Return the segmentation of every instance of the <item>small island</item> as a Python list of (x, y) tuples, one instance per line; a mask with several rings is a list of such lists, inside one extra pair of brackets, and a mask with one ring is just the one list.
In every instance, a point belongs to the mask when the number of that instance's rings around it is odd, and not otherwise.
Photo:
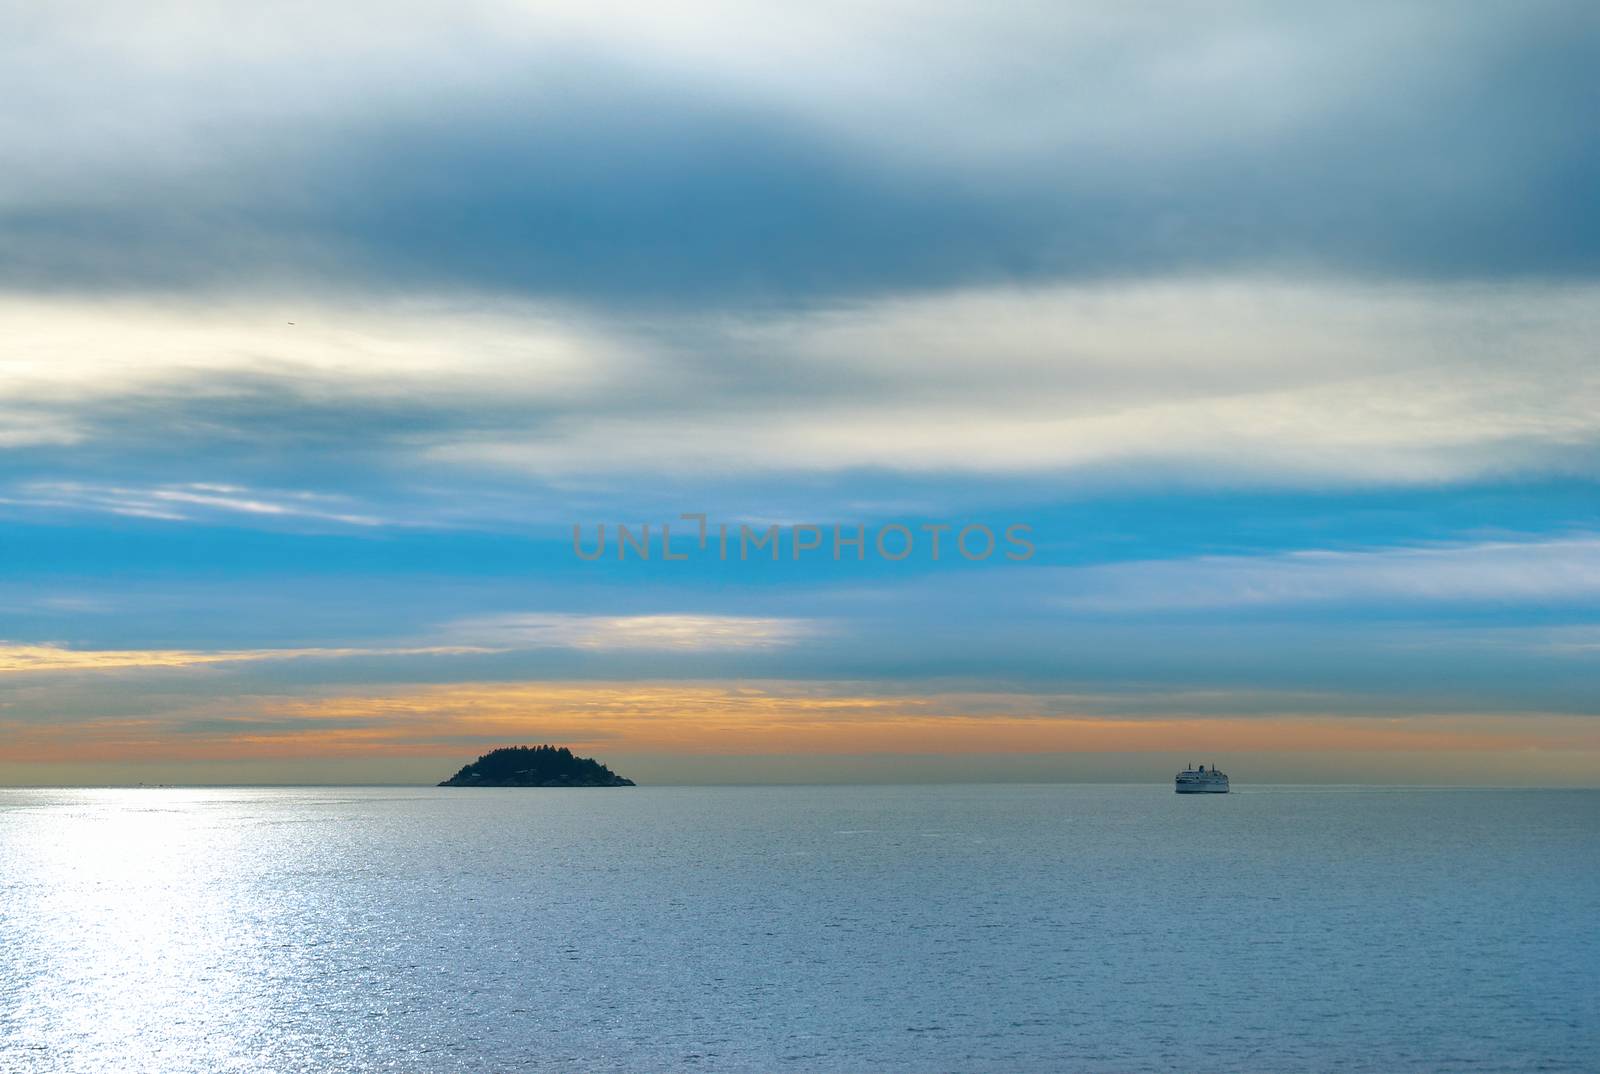
[(519, 746), (494, 749), (461, 769), (452, 777), (437, 785), (443, 787), (610, 787), (635, 786), (633, 781), (618, 775), (594, 759), (577, 757), (568, 748), (542, 745), (535, 747)]

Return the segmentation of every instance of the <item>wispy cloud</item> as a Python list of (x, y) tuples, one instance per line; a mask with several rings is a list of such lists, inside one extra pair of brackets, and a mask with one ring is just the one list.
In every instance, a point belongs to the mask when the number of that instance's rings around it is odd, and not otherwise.
[(0, 406), (0, 450), (74, 444), (83, 439), (84, 433), (63, 416)]
[(1586, 536), (1543, 541), (1497, 542), (1359, 551), (1312, 550), (1253, 557), (1213, 556), (1082, 568), (1063, 572), (1061, 605), (1075, 610), (1125, 612), (1361, 602), (1392, 607), (1441, 602), (1528, 603), (1588, 603), (1600, 596), (1600, 539)]
[(366, 527), (386, 525), (384, 518), (340, 509), (349, 503), (344, 496), (304, 491), (256, 490), (237, 485), (199, 482), (145, 487), (105, 485), (68, 481), (33, 481), (22, 483), (15, 496), (0, 497), (0, 503), (25, 507), (104, 512), (119, 515), (171, 521), (189, 521), (198, 517), (230, 514), (282, 519), (303, 519)]
[(445, 627), (442, 636), (468, 642), (512, 648), (553, 646), (600, 650), (665, 650), (710, 652), (781, 647), (818, 634), (821, 624), (806, 619), (720, 615), (666, 614), (623, 616), (553, 613), (514, 613), (462, 619)]
[[(1309, 487), (1404, 484), (1591, 471), (1600, 437), (1600, 384), (1586, 342), (1600, 332), (1600, 301), (1590, 285), (1376, 287), (1346, 284), (1289, 284), (1243, 279), (930, 293), (822, 311), (705, 316), (693, 310), (639, 317), (511, 303), (489, 309), (399, 303), (342, 313), (319, 307), (298, 315), (323, 327), (285, 328), (267, 308), (0, 303), (0, 320), (22, 352), (69, 356), (0, 370), (0, 384), (50, 428), (73, 429), (74, 444), (29, 460), (36, 473), (12, 495), (166, 518), (201, 510), (370, 524), (384, 513), (335, 499), (362, 478), (422, 472), (444, 486), (456, 478), (600, 485), (687, 474), (724, 479), (768, 473), (1059, 474)], [(323, 470), (336, 487), (310, 492), (249, 488), (227, 474), (269, 466), (297, 475)], [(118, 473), (117, 480), (53, 476), (76, 465)], [(129, 481), (133, 466), (160, 481)]]
[(219, 650), (143, 649), (135, 650), (81, 649), (52, 644), (26, 644), (0, 643), (0, 674), (47, 672), (88, 672), (151, 669), (187, 669), (207, 666), (309, 659), (335, 659), (371, 657), (464, 655), (493, 651), (469, 646), (438, 646), (371, 648), (344, 647)]
[(58, 644), (0, 642), (0, 674), (42, 672), (88, 672), (145, 669), (178, 669), (297, 660), (330, 660), (430, 656), (474, 656), (549, 648), (606, 651), (716, 652), (773, 649), (816, 635), (822, 624), (804, 619), (693, 614), (612, 616), (560, 613), (514, 613), (464, 618), (442, 626), (421, 644), (410, 645), (229, 649), (108, 649), (76, 648)]

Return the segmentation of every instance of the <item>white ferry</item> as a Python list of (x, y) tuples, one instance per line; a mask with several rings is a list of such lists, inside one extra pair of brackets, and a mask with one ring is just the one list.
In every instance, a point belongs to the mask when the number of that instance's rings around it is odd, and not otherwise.
[(1197, 768), (1190, 766), (1175, 777), (1175, 792), (1181, 794), (1208, 793), (1229, 793), (1229, 780), (1227, 775), (1219, 771), (1214, 765), (1209, 769), (1203, 764)]

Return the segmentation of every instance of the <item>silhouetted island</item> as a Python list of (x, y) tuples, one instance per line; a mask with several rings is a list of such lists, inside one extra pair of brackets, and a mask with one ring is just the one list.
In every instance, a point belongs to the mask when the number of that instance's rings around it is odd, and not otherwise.
[(606, 787), (635, 786), (633, 781), (617, 775), (604, 765), (590, 758), (579, 758), (566, 748), (541, 745), (536, 747), (518, 746), (495, 749), (462, 768), (452, 777), (437, 785), (443, 787)]

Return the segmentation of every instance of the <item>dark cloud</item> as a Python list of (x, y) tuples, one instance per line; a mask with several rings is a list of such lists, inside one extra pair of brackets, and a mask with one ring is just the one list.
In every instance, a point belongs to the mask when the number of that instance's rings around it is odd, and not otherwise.
[[(1014, 152), (982, 148), (972, 113), (926, 116), (922, 154), (844, 134), (824, 109), (807, 115), (602, 61), (510, 76), (497, 93), (448, 91), (331, 116), (300, 112), (220, 129), (207, 152), (77, 177), (66, 191), (23, 188), (0, 216), (8, 287), (184, 288), (313, 280), (324, 286), (450, 289), (551, 294), (604, 303), (668, 300), (707, 303), (790, 302), (962, 284), (1216, 270), (1270, 269), (1431, 278), (1592, 275), (1600, 266), (1600, 220), (1591, 194), (1600, 182), (1600, 143), (1586, 119), (1600, 106), (1597, 19), (1578, 5), (1548, 5), (1521, 14), (1433, 12), (1438, 31), (1387, 42), (1372, 64), (1336, 63), (1335, 76), (1292, 72), (1263, 91), (1302, 95), (1276, 124), (1232, 127), (1226, 109), (1213, 109), (1196, 130), (1182, 100), (1154, 101), (1091, 139), (1080, 132), (1097, 106), (1113, 109), (1130, 76), (1112, 68), (1025, 101), (1032, 126)], [(996, 101), (993, 122), (1016, 120)]]

